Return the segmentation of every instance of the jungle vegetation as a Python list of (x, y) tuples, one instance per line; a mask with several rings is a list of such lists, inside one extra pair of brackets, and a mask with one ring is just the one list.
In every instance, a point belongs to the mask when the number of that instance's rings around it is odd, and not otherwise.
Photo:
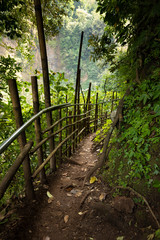
[[(103, 36), (100, 38), (97, 36), (92, 36), (90, 43), (95, 48), (91, 56), (96, 60), (102, 59), (107, 65), (109, 61), (111, 74), (106, 80), (106, 85), (110, 83), (111, 76), (115, 77), (124, 94), (129, 87), (131, 93), (124, 98), (123, 123), (120, 130), (112, 139), (113, 146), (110, 154), (108, 163), (109, 167), (108, 171), (105, 170), (103, 174), (109, 180), (111, 185), (116, 185), (131, 186), (147, 195), (150, 192), (149, 189), (153, 192), (154, 187), (160, 189), (159, 172), (160, 174), (159, 152), (160, 130), (160, 85), (159, 81), (160, 73), (160, 47), (159, 43), (160, 39), (160, 12), (159, 14), (160, 5), (159, 1), (146, 1), (97, 0), (98, 6), (97, 10), (102, 15), (105, 25)], [(122, 51), (123, 48), (127, 51)]]
[[(84, 54), (82, 57), (82, 69), (84, 73), (82, 79), (86, 78), (96, 83), (100, 76), (97, 61), (101, 64), (102, 68), (103, 76), (98, 84), (95, 84), (95, 88), (101, 92), (101, 96), (111, 96), (110, 91), (118, 91), (119, 97), (123, 96), (128, 88), (130, 89), (130, 94), (124, 98), (123, 122), (120, 129), (115, 132), (111, 142), (113, 146), (109, 156), (108, 164), (109, 170), (104, 169), (102, 175), (112, 185), (130, 186), (147, 194), (155, 188), (156, 194), (160, 188), (160, 180), (159, 176), (160, 172), (159, 152), (160, 132), (160, 84), (159, 80), (160, 74), (160, 2), (157, 0), (135, 0), (131, 1), (123, 0), (97, 0), (97, 7), (95, 1), (54, 1), (48, 0), (42, 2), (44, 13), (45, 32), (48, 38), (48, 44), (56, 48), (58, 43), (60, 51), (60, 59), (61, 65), (67, 77), (62, 73), (51, 72), (51, 89), (54, 97), (51, 103), (60, 103), (64, 101), (67, 92), (71, 101), (74, 89), (74, 76), (77, 62), (76, 57), (78, 53), (80, 33), (82, 30), (86, 32), (86, 36), (84, 40)], [(32, 63), (32, 57), (30, 49), (37, 44), (34, 29), (35, 20), (33, 16), (33, 1), (13, 0), (15, 1), (2, 1), (0, 8), (1, 19), (2, 23), (0, 29), (2, 38), (6, 36), (17, 41), (17, 51), (20, 56), (25, 56), (27, 63)], [(0, 63), (0, 78), (2, 94), (0, 103), (1, 105), (1, 116), (0, 126), (2, 130), (0, 138), (1, 142), (15, 130), (11, 102), (8, 94), (7, 81), (8, 78), (17, 78), (17, 73), (21, 71), (22, 67), (12, 56), (7, 57), (1, 56)], [(25, 94), (21, 98), (23, 106), (24, 121), (33, 114), (31, 105), (26, 98), (31, 83), (19, 80), (19, 91), (23, 90)], [(2, 177), (14, 160), (19, 146), (15, 143), (12, 147), (1, 160), (3, 167)], [(11, 188), (9, 190), (9, 194), (18, 194), (21, 189), (19, 187)], [(88, 42), (88, 38), (93, 62), (88, 62), (90, 54), (87, 48)], [(22, 181), (21, 170), (17, 177), (20, 184)], [(95, 11), (95, 7), (101, 15), (103, 23), (99, 18)], [(41, 108), (44, 107), (43, 97), (41, 100)], [(108, 129), (110, 122), (106, 123), (106, 129)], [(52, 12), (53, 7), (53, 3), (56, 11)], [(9, 159), (12, 152), (12, 160)], [(87, 88), (87, 84), (83, 88)], [(98, 89), (97, 85), (101, 85)], [(68, 76), (71, 81), (68, 81)], [(92, 95), (94, 99), (94, 93)]]

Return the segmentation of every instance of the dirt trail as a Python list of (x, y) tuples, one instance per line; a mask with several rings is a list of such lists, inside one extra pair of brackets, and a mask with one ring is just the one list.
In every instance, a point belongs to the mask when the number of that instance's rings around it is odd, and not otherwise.
[[(79, 163), (81, 165), (76, 165), (67, 163), (63, 163), (62, 166), (55, 175), (50, 176), (48, 186), (44, 186), (40, 191), (37, 191), (37, 200), (34, 204), (34, 210), (29, 206), (20, 211), (19, 216), (21, 223), (15, 230), (11, 229), (8, 233), (8, 239), (25, 240), (86, 240), (111, 240), (122, 239), (126, 240), (137, 239), (147, 239), (143, 232), (139, 229), (135, 227), (135, 223), (133, 218), (133, 214), (127, 214), (121, 213), (113, 209), (111, 202), (112, 202), (111, 196), (107, 196), (106, 200), (102, 201), (105, 193), (111, 191), (104, 183), (99, 180), (91, 184), (86, 184), (82, 187), (85, 174), (97, 161), (97, 155), (91, 151), (92, 147), (92, 141), (93, 135), (90, 135), (83, 140), (79, 145), (76, 153), (72, 155), (71, 159)], [(54, 197), (50, 199), (47, 195), (47, 191)]]

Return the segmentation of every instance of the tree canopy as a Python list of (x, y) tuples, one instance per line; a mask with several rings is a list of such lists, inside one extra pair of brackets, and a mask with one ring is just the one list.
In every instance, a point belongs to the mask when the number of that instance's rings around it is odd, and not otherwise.
[[(31, 33), (31, 29), (32, 29), (35, 22), (34, 5), (34, 1), (30, 0), (2, 0), (0, 3), (0, 33), (9, 37), (12, 39), (19, 37), (22, 38), (25, 34), (29, 32)], [(42, 0), (41, 3), (43, 11), (44, 28), (45, 28), (46, 35), (52, 35), (52, 36), (57, 34), (63, 22), (63, 18), (66, 14), (68, 10), (68, 6), (71, 1), (72, 3), (72, 0), (53, 1), (54, 0)]]
[(132, 67), (132, 79), (135, 78), (139, 82), (141, 78), (154, 71), (159, 65), (160, 58), (159, 57), (160, 48), (159, 44), (160, 38), (160, 11), (159, 13), (160, 6), (160, 2), (156, 0), (146, 0), (142, 1), (136, 0), (131, 1), (121, 0), (97, 0), (98, 6), (97, 10), (103, 17), (104, 21), (106, 24), (104, 31), (103, 37), (100, 39), (95, 36), (93, 36), (91, 40), (91, 44), (95, 47), (94, 53), (96, 58), (104, 58), (105, 62), (110, 61), (115, 66), (119, 67), (117, 59), (117, 50), (120, 46), (124, 46), (127, 50), (125, 57), (123, 55), (123, 60), (120, 61), (121, 65), (130, 64), (130, 67)]

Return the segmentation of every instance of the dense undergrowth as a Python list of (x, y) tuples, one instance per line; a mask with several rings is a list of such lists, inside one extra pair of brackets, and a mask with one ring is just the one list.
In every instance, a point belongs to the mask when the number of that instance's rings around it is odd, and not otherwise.
[[(151, 80), (144, 80), (140, 85), (131, 87), (130, 90), (130, 94), (124, 98), (123, 117), (123, 122), (119, 131), (116, 129), (110, 142), (112, 146), (107, 163), (108, 169), (103, 171), (102, 176), (109, 182), (111, 186), (119, 185), (126, 186), (130, 186), (146, 195), (155, 187), (159, 190), (160, 184), (159, 178), (160, 170), (159, 156), (160, 156), (159, 144), (160, 140), (160, 99), (159, 101), (160, 93), (160, 84), (158, 80), (151, 83)], [(110, 124), (110, 120), (104, 128), (104, 132), (108, 131)], [(100, 141), (99, 140), (97, 135), (96, 141)]]

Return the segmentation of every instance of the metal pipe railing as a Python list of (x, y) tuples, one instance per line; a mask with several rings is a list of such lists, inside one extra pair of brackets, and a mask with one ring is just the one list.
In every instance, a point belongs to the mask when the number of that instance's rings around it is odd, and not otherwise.
[(4, 152), (11, 143), (26, 129), (29, 125), (43, 114), (48, 112), (51, 111), (56, 110), (62, 108), (68, 107), (72, 104), (65, 103), (67, 104), (62, 104), (54, 106), (49, 107), (42, 110), (37, 114), (35, 115), (31, 118), (18, 129), (7, 139), (0, 145), (0, 154)]
[[(48, 112), (63, 108), (67, 107), (71, 107), (77, 105), (85, 105), (83, 104), (74, 104), (64, 103), (66, 104), (62, 104), (54, 106), (49, 107), (42, 110), (31, 118), (18, 129), (7, 139), (0, 145), (0, 154), (4, 152), (7, 148), (21, 133), (33, 122), (43, 114)], [(88, 104), (89, 105), (96, 105), (95, 104), (90, 104), (92, 103)], [(101, 104), (101, 102), (97, 103), (100, 104)]]

